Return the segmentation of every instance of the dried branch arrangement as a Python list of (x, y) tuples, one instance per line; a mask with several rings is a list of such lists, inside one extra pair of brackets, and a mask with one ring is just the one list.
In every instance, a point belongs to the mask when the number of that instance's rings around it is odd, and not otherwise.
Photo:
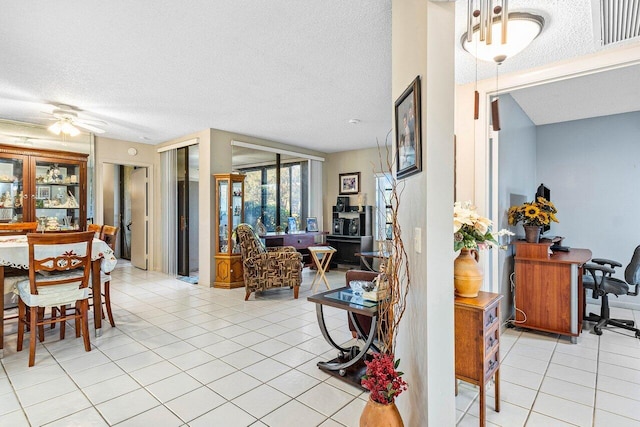
[[(391, 173), (387, 190), (379, 189), (384, 193), (379, 195), (384, 199), (387, 206), (387, 219), (391, 224), (391, 239), (386, 241), (386, 250), (389, 256), (384, 266), (380, 268), (381, 274), (378, 279), (378, 283), (386, 282), (389, 297), (378, 304), (379, 310), (378, 336), (381, 343), (381, 351), (394, 354), (399, 323), (404, 315), (407, 297), (411, 282), (407, 251), (403, 243), (401, 229), (398, 219), (398, 214), (401, 204), (401, 197), (405, 188), (404, 183), (399, 183)], [(380, 171), (392, 171), (396, 160), (389, 144), (390, 131), (387, 135), (384, 146), (377, 141)], [(387, 230), (381, 230), (381, 235), (387, 235)]]

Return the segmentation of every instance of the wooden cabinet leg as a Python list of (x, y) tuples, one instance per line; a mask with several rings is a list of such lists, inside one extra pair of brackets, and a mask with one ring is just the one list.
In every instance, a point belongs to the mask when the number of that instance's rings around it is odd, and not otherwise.
[(500, 376), (499, 371), (500, 373), (500, 368), (498, 368), (495, 373), (494, 377), (495, 385), (495, 410), (496, 412), (500, 412)]
[(485, 386), (482, 381), (480, 385), (479, 400), (479, 408), (480, 426), (483, 427), (486, 425), (486, 412), (485, 391)]

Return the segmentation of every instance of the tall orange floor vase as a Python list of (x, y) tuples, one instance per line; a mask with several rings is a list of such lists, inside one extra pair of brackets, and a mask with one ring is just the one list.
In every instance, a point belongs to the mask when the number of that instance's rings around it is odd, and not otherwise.
[(376, 402), (371, 399), (369, 399), (360, 417), (360, 427), (404, 427), (403, 421), (395, 403), (383, 404)]
[(461, 297), (466, 297), (473, 298), (477, 297), (483, 281), (483, 274), (482, 270), (478, 264), (478, 252), (473, 249), (462, 248), (459, 255), (454, 261), (454, 278), (455, 294)]

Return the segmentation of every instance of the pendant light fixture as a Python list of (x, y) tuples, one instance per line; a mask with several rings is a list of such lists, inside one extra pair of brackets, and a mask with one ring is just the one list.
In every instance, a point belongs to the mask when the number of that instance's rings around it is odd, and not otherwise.
[(482, 61), (486, 61), (500, 63), (525, 49), (541, 32), (544, 26), (544, 18), (535, 14), (520, 12), (509, 12), (508, 0), (467, 0), (467, 30), (461, 39), (462, 48)]

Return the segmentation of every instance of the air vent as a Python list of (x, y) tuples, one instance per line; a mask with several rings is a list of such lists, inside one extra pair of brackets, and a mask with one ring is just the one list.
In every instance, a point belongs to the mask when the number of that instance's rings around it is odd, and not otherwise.
[(640, 0), (592, 0), (594, 16), (594, 23), (596, 38), (600, 38), (600, 44), (604, 46), (640, 37)]

